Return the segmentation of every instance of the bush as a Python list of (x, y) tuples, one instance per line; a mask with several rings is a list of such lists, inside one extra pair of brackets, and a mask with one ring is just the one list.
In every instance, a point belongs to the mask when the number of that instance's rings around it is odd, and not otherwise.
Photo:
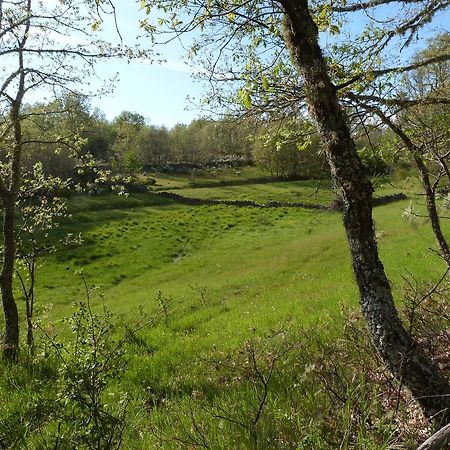
[(58, 423), (56, 442), (53, 448), (76, 448), (80, 446), (92, 449), (111, 449), (120, 447), (126, 422), (126, 416), (129, 399), (126, 393), (121, 390), (120, 384), (127, 365), (127, 360), (124, 348), (125, 339), (120, 339), (116, 332), (116, 325), (110, 312), (105, 307), (100, 314), (93, 313), (89, 303), (79, 303), (78, 309), (68, 321), (73, 334), (73, 340), (67, 343), (52, 346), (60, 360), (57, 384), (57, 397), (58, 413), (54, 415), (53, 421)]
[(80, 448), (104, 450), (120, 448), (127, 421), (129, 395), (123, 390), (123, 381), (128, 362), (124, 346), (128, 340), (127, 335), (120, 332), (120, 324), (106, 308), (94, 314), (88, 302), (79, 304), (75, 313), (66, 321), (72, 332), (71, 339), (60, 340), (53, 336), (49, 328), (38, 326), (42, 339), (38, 340), (33, 357), (23, 350), (21, 364), (9, 367), (0, 377), (0, 393), (4, 394), (5, 403), (0, 413), (0, 448), (38, 448), (71, 449)]

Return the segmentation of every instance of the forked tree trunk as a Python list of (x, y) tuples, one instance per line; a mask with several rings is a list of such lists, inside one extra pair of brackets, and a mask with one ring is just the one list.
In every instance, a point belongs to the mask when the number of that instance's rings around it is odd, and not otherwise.
[(410, 389), (428, 417), (439, 414), (439, 419), (448, 422), (450, 415), (450, 385), (437, 368), (417, 347), (404, 328), (394, 304), (390, 285), (379, 257), (374, 234), (374, 226), (372, 218), (372, 186), (366, 175), (358, 155), (348, 127), (346, 114), (339, 104), (335, 88), (328, 75), (326, 63), (318, 43), (318, 31), (308, 8), (307, 0), (278, 0), (285, 10), (285, 40), (293, 60), (303, 78), (305, 92), (310, 112), (316, 120), (321, 136), (326, 148), (327, 157), (332, 173), (342, 190), (345, 202), (344, 223), (350, 247), (354, 272), (359, 289), (361, 307), (375, 346), (384, 362), (396, 377)]
[(3, 345), (3, 357), (7, 360), (16, 361), (18, 354), (19, 334), (18, 311), (13, 292), (13, 278), (15, 258), (15, 238), (14, 234), (15, 206), (13, 197), (10, 195), (2, 198), (3, 208), (3, 263), (0, 275), (1, 294), (5, 320), (5, 333)]

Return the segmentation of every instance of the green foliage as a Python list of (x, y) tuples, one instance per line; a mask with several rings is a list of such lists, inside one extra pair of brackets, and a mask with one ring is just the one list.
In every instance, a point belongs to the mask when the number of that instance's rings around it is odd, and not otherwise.
[(357, 151), (358, 153), (364, 166), (365, 166), (369, 174), (373, 176), (386, 174), (389, 170), (389, 166), (387, 162), (389, 157), (389, 153), (385, 149), (380, 146), (375, 147), (363, 147)]
[(48, 255), (54, 252), (58, 245), (66, 246), (81, 242), (80, 235), (67, 234), (57, 243), (49, 237), (49, 232), (57, 228), (60, 221), (68, 217), (64, 199), (58, 196), (65, 193), (69, 190), (69, 182), (56, 177), (44, 175), (42, 164), (37, 162), (31, 173), (25, 173), (16, 207), (19, 215), (16, 237), (16, 273), (21, 289), (21, 293), (24, 298), (26, 307), (27, 333), (27, 343), (30, 351), (33, 351), (34, 312), (36, 307), (35, 296), (36, 276), (40, 266)]
[(126, 339), (120, 338), (112, 314), (104, 307), (101, 313), (94, 313), (91, 309), (88, 292), (88, 303), (79, 305), (78, 311), (74, 313), (68, 321), (73, 337), (72, 341), (61, 343), (52, 342), (55, 358), (59, 357), (56, 401), (57, 411), (53, 419), (59, 425), (54, 448), (73, 448), (112, 449), (121, 447), (122, 436), (126, 421), (126, 415), (129, 398), (120, 388), (127, 362), (124, 346)]
[(257, 166), (263, 168), (278, 177), (327, 178), (329, 175), (324, 157), (320, 150), (319, 139), (317, 135), (313, 133), (311, 126), (308, 122), (291, 121), (286, 123), (275, 123), (262, 128), (255, 140), (252, 154), (254, 162)]
[(66, 449), (71, 448), (102, 449), (116, 449), (121, 447), (130, 398), (123, 388), (124, 375), (129, 359), (124, 348), (129, 339), (123, 335), (119, 321), (105, 307), (99, 312), (92, 312), (90, 304), (90, 292), (88, 292), (88, 302), (77, 305), (77, 310), (65, 321), (70, 328), (71, 334), (62, 338), (53, 333), (53, 327), (42, 321), (38, 325), (39, 335), (34, 356), (23, 352), (21, 364), (2, 373), (0, 380), (0, 389), (9, 406), (1, 411), (0, 440), (2, 448), (45, 448)]
[(216, 120), (200, 119), (194, 120), (188, 125), (184, 125), (178, 124), (170, 131), (169, 136), (170, 144), (173, 154), (174, 159), (179, 162), (205, 162), (219, 159), (225, 156), (241, 156), (248, 158), (250, 154), (251, 144), (247, 137), (253, 133), (252, 122), (243, 120), (239, 121), (235, 120), (231, 117), (226, 117), (221, 120)]
[(89, 154), (97, 160), (104, 161), (110, 158), (111, 148), (113, 140), (113, 131), (111, 126), (104, 118), (98, 110), (92, 110), (90, 104), (86, 98), (81, 95), (67, 94), (46, 104), (40, 103), (27, 106), (24, 110), (25, 118), (22, 125), (24, 137), (28, 142), (24, 149), (24, 168), (29, 171), (37, 163), (41, 163), (45, 174), (66, 179), (73, 177), (79, 160)]
[(112, 147), (112, 151), (114, 155), (113, 160), (113, 164), (118, 171), (129, 173), (139, 170), (141, 164), (139, 156), (140, 146), (140, 133), (144, 126), (144, 118), (137, 114), (128, 112), (124, 112), (116, 119), (114, 128), (115, 134), (114, 143)]

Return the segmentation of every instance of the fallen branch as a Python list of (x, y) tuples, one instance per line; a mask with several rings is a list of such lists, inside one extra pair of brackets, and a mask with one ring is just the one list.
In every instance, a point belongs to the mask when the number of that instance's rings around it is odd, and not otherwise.
[(425, 441), (423, 444), (419, 446), (417, 450), (441, 450), (445, 448), (450, 442), (450, 423), (444, 427), (439, 430)]

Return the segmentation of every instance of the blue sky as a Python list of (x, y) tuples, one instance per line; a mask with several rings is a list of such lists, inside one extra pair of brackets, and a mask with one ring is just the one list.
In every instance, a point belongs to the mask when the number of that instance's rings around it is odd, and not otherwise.
[(117, 72), (119, 73), (119, 79), (115, 83), (115, 88), (113, 92), (103, 97), (92, 99), (92, 105), (101, 108), (109, 121), (124, 110), (136, 112), (142, 115), (153, 125), (165, 125), (170, 127), (177, 123), (189, 123), (192, 119), (201, 115), (201, 111), (197, 109), (187, 100), (187, 96), (200, 98), (202, 94), (201, 84), (193, 81), (189, 72), (178, 60), (174, 59), (170, 63), (161, 65), (144, 63), (136, 61), (129, 63), (122, 61), (102, 63), (98, 71), (99, 75), (110, 76)]
[[(169, 45), (156, 48), (167, 61), (162, 64), (135, 61), (128, 63), (124, 61), (109, 61), (100, 65), (98, 72), (101, 77), (110, 78), (115, 72), (119, 72), (119, 79), (115, 84), (115, 91), (106, 97), (94, 99), (92, 103), (103, 111), (110, 121), (123, 110), (135, 111), (146, 117), (151, 124), (171, 126), (177, 123), (188, 123), (193, 119), (202, 115), (202, 111), (197, 108), (194, 103), (187, 100), (188, 96), (197, 100), (201, 99), (204, 86), (192, 78), (192, 70), (183, 61), (184, 50), (178, 42), (174, 42)], [(150, 44), (146, 39), (135, 40), (139, 33), (138, 20), (146, 15), (141, 11), (136, 3), (123, 0), (116, 3), (120, 31), (125, 42), (131, 44), (138, 41), (143, 46)], [(361, 13), (360, 17), (352, 16), (351, 33), (360, 32), (365, 22), (372, 19)], [(437, 26), (441, 30), (449, 30), (450, 12), (445, 12), (436, 18), (433, 28)], [(117, 39), (117, 34), (110, 23), (105, 25), (105, 34), (110, 38)], [(393, 13), (392, 6), (376, 11), (380, 18)], [(413, 53), (411, 49), (407, 49), (400, 57), (404, 60)], [(423, 30), (421, 36), (426, 36), (432, 30)]]
[[(193, 71), (183, 60), (183, 56), (186, 52), (178, 41), (167, 45), (155, 47), (155, 51), (160, 53), (165, 62), (161, 63), (146, 61), (137, 61), (111, 60), (99, 63), (97, 73), (100, 78), (107, 79), (118, 73), (118, 80), (114, 83), (115, 87), (113, 93), (100, 98), (92, 99), (92, 105), (100, 108), (110, 121), (124, 110), (137, 112), (145, 117), (151, 124), (171, 127), (177, 123), (188, 123), (193, 119), (203, 114), (187, 97), (199, 100), (202, 96), (202, 84), (192, 78)], [(146, 17), (135, 3), (127, 2), (129, 6), (124, 6), (124, 0), (116, 3), (119, 30), (125, 43), (131, 45), (138, 42), (141, 47), (149, 46), (150, 42), (148, 38), (141, 37), (136, 39), (140, 32), (138, 25), (138, 20)], [(117, 33), (114, 29), (113, 25), (110, 21), (104, 24), (104, 37), (118, 41)]]
[[(165, 61), (161, 64), (142, 61), (107, 60), (99, 63), (97, 67), (97, 81), (93, 80), (92, 87), (99, 85), (118, 74), (118, 80), (114, 83), (115, 87), (112, 93), (92, 99), (92, 106), (97, 107), (104, 113), (107, 119), (111, 120), (125, 110), (136, 112), (144, 116), (151, 124), (171, 127), (177, 123), (189, 123), (192, 119), (202, 116), (203, 112), (196, 106), (195, 101), (202, 98), (204, 87), (200, 82), (193, 80), (192, 73), (195, 69), (190, 68), (182, 59), (186, 52), (182, 47), (179, 42), (175, 41), (168, 45), (160, 46), (155, 49)], [(119, 28), (124, 43), (131, 45), (138, 43), (142, 47), (150, 46), (149, 38), (136, 39), (140, 33), (138, 21), (146, 17), (144, 12), (139, 10), (138, 4), (132, 0), (119, 0), (115, 3)], [(111, 17), (105, 16), (105, 20), (100, 37), (119, 44), (120, 40)], [(441, 15), (435, 23), (441, 30), (449, 30), (450, 11)], [(360, 32), (363, 25), (368, 19), (362, 15), (358, 18), (354, 16), (351, 26), (352, 33)], [(47, 4), (52, 4), (57, 0), (43, 0)], [(381, 14), (394, 12), (384, 10)], [(323, 45), (330, 41), (324, 39)], [(194, 102), (187, 100), (188, 95)], [(406, 53), (401, 56), (406, 57)]]

